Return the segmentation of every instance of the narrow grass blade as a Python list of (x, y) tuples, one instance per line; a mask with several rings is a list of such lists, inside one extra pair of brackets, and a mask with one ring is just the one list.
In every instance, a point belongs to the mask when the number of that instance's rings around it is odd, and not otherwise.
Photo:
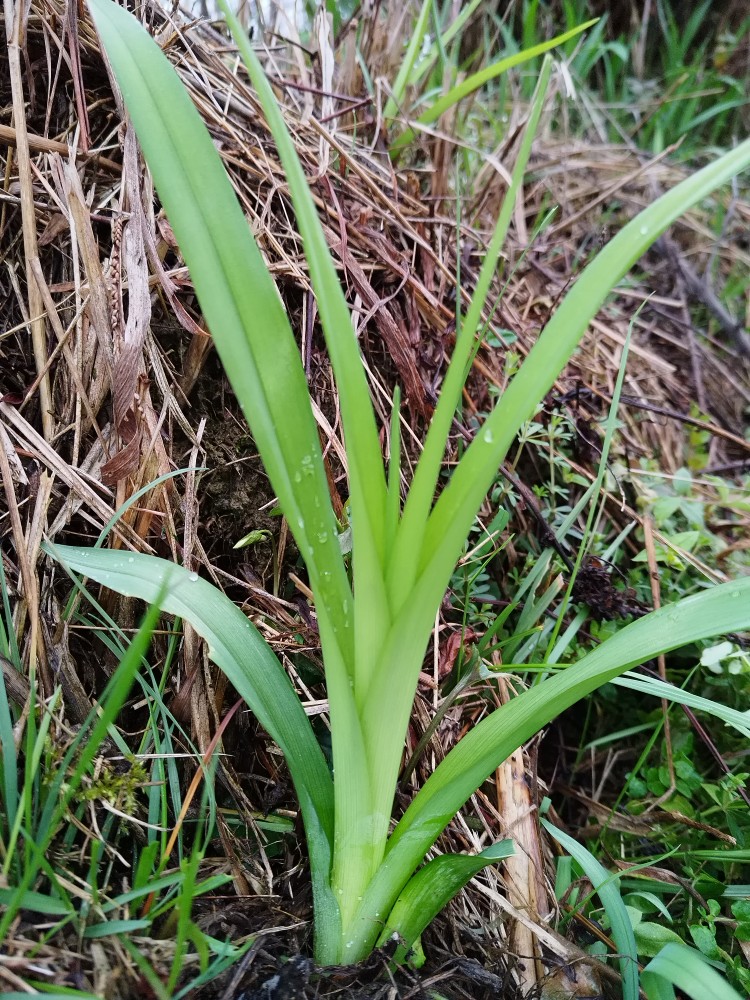
[(333, 841), (333, 790), (330, 772), (299, 700), (281, 664), (253, 625), (232, 602), (208, 582), (165, 560), (136, 553), (45, 545), (45, 551), (68, 568), (120, 593), (150, 602), (157, 602), (163, 610), (187, 620), (208, 644), (209, 656), (222, 670), (284, 754), (290, 769), (302, 810), (311, 858), (316, 903), (325, 919), (338, 922), (338, 906), (330, 894), (329, 879)]
[(150, 642), (152, 632), (158, 617), (157, 609), (150, 608), (139, 630), (109, 683), (102, 698), (100, 714), (92, 712), (60, 763), (57, 773), (47, 790), (47, 798), (34, 833), (34, 840), (27, 839), (26, 845), (29, 849), (29, 857), (25, 859), (25, 867), (13, 894), (0, 921), (0, 941), (2, 941), (41, 868), (46, 867), (45, 853), (63, 816), (115, 719), (125, 703), (132, 687), (133, 681)]
[(253, 433), (267, 471), (308, 568), (317, 603), (340, 626), (336, 637), (350, 663), (353, 649), (352, 630), (343, 625), (351, 594), (342, 560), (318, 436), (297, 346), (279, 295), (250, 230), (211, 138), (170, 63), (133, 15), (108, 0), (91, 0), (90, 6), (166, 212), (190, 272), (197, 295), (225, 369)]
[(82, 933), (83, 938), (95, 939), (111, 936), (118, 936), (129, 933), (148, 929), (151, 925), (152, 921), (149, 919), (120, 919), (87, 926)]
[(620, 955), (620, 966), (623, 988), (623, 1000), (638, 1000), (639, 990), (639, 976), (636, 941), (628, 914), (620, 893), (617, 881), (586, 848), (543, 818), (540, 821), (545, 830), (556, 839), (572, 858), (580, 865), (596, 891), (610, 921), (611, 933)]
[(656, 698), (662, 699), (702, 711), (719, 719), (741, 732), (746, 738), (750, 739), (750, 711), (741, 711), (731, 708), (713, 700), (702, 697), (655, 678), (634, 674), (617, 677), (614, 681), (616, 685), (638, 691)]
[[(641, 976), (641, 984), (649, 1000), (660, 1000), (670, 994), (664, 994), (663, 983), (675, 986), (694, 1000), (741, 1000), (740, 994), (735, 991), (717, 971), (708, 964), (698, 952), (685, 946), (672, 943), (665, 946), (662, 950), (645, 968)], [(673, 989), (670, 997), (674, 997)]]
[(464, 28), (483, 0), (472, 0), (467, 4), (463, 4), (457, 16), (453, 17), (453, 11), (450, 12), (451, 16), (450, 22), (440, 37), (435, 40), (421, 62), (417, 66), (410, 80), (410, 84), (415, 85), (422, 79), (431, 68), (438, 56)]
[[(17, 902), (18, 907), (31, 912), (62, 917), (71, 915), (71, 907), (61, 900), (35, 891), (27, 891), (22, 894)], [(15, 890), (7, 888), (0, 888), (0, 905), (7, 905), (14, 902)]]
[[(500, 60), (473, 74), (447, 92), (416, 119), (419, 126), (430, 126), (447, 110), (492, 80), (513, 68), (539, 56), (560, 45), (584, 31), (595, 23), (597, 19), (593, 19), (550, 40), (531, 47)], [(391, 145), (391, 156), (406, 146), (414, 139), (417, 128), (408, 128)]]
[(4, 841), (6, 846), (8, 833), (14, 828), (18, 806), (18, 759), (16, 750), (12, 716), (4, 676), (6, 669), (15, 671), (15, 665), (4, 656), (0, 665), (0, 748), (2, 752), (2, 790), (0, 797), (3, 815), (0, 819), (0, 840)]
[(36, 994), (32, 994), (27, 991), (26, 992), (4, 991), (2, 995), (6, 996), (6, 1000), (29, 1000), (29, 995), (40, 995), (46, 998), (46, 1000), (101, 1000), (101, 996), (72, 989), (69, 991), (62, 992), (48, 991), (43, 988), (47, 984), (37, 983), (40, 992)]
[(414, 67), (423, 45), (430, 12), (434, 0), (423, 0), (420, 12), (411, 34), (411, 38), (405, 55), (392, 88), (392, 96), (389, 97), (383, 110), (383, 118), (390, 119), (396, 115), (403, 104), (407, 86), (411, 79)]

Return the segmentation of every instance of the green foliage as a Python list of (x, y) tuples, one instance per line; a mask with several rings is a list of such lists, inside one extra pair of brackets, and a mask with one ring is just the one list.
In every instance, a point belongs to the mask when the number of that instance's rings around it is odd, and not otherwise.
[[(606, 132), (612, 142), (632, 141), (641, 149), (660, 154), (668, 145), (681, 144), (680, 156), (704, 155), (707, 148), (728, 148), (742, 133), (749, 102), (744, 74), (733, 75), (729, 70), (734, 60), (741, 68), (750, 30), (750, 17), (746, 17), (730, 31), (719, 35), (711, 23), (711, 0), (690, 7), (667, 0), (656, 0), (650, 22), (633, 33), (614, 36), (606, 13), (583, 40), (568, 41), (566, 51), (576, 91), (590, 98), (580, 104), (595, 108), (594, 116), (582, 118), (577, 127), (584, 131), (591, 127)], [(523, 26), (521, 45), (525, 50), (543, 38), (581, 23), (590, 13), (590, 5), (580, 0), (542, 5), (536, 0), (522, 0), (516, 20), (497, 24), (509, 52), (520, 48), (515, 33), (518, 22)], [(525, 93), (529, 94), (537, 66), (530, 63)], [(636, 60), (636, 50), (644, 55), (645, 65), (641, 67)]]
[(674, 1000), (675, 995), (673, 986), (676, 986), (694, 1000), (700, 1000), (708, 996), (714, 997), (718, 1000), (740, 1000), (739, 994), (711, 967), (699, 953), (680, 944), (670, 943), (665, 946), (645, 968), (641, 977), (642, 986), (649, 1000)]
[[(750, 624), (750, 580), (713, 589), (635, 622), (577, 663), (549, 677), (483, 720), (459, 743), (425, 784), (389, 837), (392, 804), (414, 691), (435, 614), (500, 462), (553, 383), (613, 285), (678, 215), (750, 162), (750, 142), (739, 147), (659, 199), (619, 234), (583, 272), (458, 464), (435, 504), (443, 454), (487, 300), (544, 101), (551, 65), (543, 64), (506, 199), (466, 315), (458, 315), (455, 351), (403, 510), (397, 444), (386, 477), (374, 416), (350, 318), (311, 195), (273, 93), (241, 28), (229, 13), (227, 18), (256, 90), (286, 173), (340, 396), (351, 494), (352, 583), (341, 550), (305, 379), (291, 327), (208, 134), (168, 62), (132, 17), (106, 0), (91, 0), (95, 18), (214, 339), (310, 575), (323, 650), (331, 721), (335, 781), (281, 666), (240, 611), (204, 580), (161, 560), (113, 551), (58, 548), (55, 553), (73, 570), (183, 616), (207, 639), (209, 652), (281, 747), (292, 771), (308, 838), (315, 905), (317, 959), (324, 964), (362, 960), (376, 944), (384, 923), (410, 946), (421, 929), (424, 899), (437, 911), (495, 851), (473, 859), (449, 858), (419, 866), (453, 815), (503, 759), (563, 709), (639, 662), (676, 647)], [(179, 945), (191, 939), (190, 919), (183, 903), (176, 910)], [(727, 716), (744, 730), (744, 718)]]
[[(186, 850), (181, 834), (177, 839), (177, 862), (165, 851), (166, 839), (182, 808), (181, 782), (175, 766), (176, 748), (171, 741), (177, 727), (159, 694), (164, 682), (155, 678), (145, 656), (159, 611), (151, 609), (136, 637), (122, 642), (114, 625), (98, 607), (98, 618), (83, 619), (85, 627), (99, 631), (120, 664), (102, 695), (98, 712), (94, 710), (71, 741), (63, 743), (67, 730), (59, 716), (60, 690), (43, 709), (26, 718), (19, 756), (14, 757), (14, 741), (6, 727), (23, 723), (19, 711), (8, 701), (5, 684), (0, 684), (0, 731), (5, 779), (0, 788), (0, 853), (4, 885), (0, 890), (0, 939), (23, 909), (52, 919), (47, 934), (54, 941), (57, 930), (69, 934), (71, 924), (82, 940), (115, 937), (132, 955), (159, 997), (174, 1000), (215, 977), (240, 958), (251, 942), (236, 946), (209, 937), (190, 918), (194, 898), (219, 890), (230, 879), (225, 875), (196, 879), (215, 822), (210, 793), (205, 795)], [(148, 721), (139, 754), (131, 755), (115, 724), (135, 679), (143, 691)], [(181, 976), (182, 988), (167, 991), (147, 958), (148, 947), (134, 945), (132, 939), (159, 938), (170, 921), (180, 928), (168, 976), (173, 988)], [(81, 868), (77, 831), (89, 825), (93, 814), (101, 838), (88, 840), (88, 868)], [(129, 886), (123, 889), (122, 874), (113, 869), (111, 858), (117, 853), (131, 863)], [(117, 743), (125, 765), (115, 766), (101, 754), (106, 739)], [(132, 836), (132, 824), (143, 824), (145, 806), (147, 821), (145, 846)], [(69, 892), (70, 868), (80, 889), (75, 895)], [(71, 988), (65, 995), (83, 998), (90, 995)], [(165, 678), (172, 666), (169, 652), (164, 663)], [(49, 984), (30, 982), (49, 995)], [(193, 958), (186, 964), (187, 942), (192, 948)], [(183, 747), (190, 744), (185, 734), (180, 734)], [(161, 963), (165, 949), (159, 945)]]

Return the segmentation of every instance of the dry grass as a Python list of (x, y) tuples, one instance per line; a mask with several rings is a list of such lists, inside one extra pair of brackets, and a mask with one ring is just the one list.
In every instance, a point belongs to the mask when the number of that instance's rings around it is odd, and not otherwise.
[[(286, 531), (256, 512), (271, 500), (213, 357), (190, 283), (111, 85), (89, 19), (61, 0), (33, 0), (19, 51), (0, 54), (0, 154), (4, 187), (0, 199), (0, 294), (2, 298), (0, 438), (2, 556), (24, 665), (38, 665), (44, 698), (52, 694), (63, 662), (69, 722), (79, 724), (104, 675), (96, 664), (78, 664), (56, 600), (65, 589), (39, 551), (42, 538), (92, 541), (120, 508), (145, 489), (114, 525), (110, 544), (167, 555), (229, 587), (280, 651), (302, 630), (314, 655), (316, 633), (299, 620), (300, 603), (280, 597), (288, 570)], [(342, 42), (332, 97), (321, 94), (315, 67), (300, 49), (281, 45), (266, 54), (295, 141), (313, 187), (352, 307), (379, 416), (386, 427), (394, 382), (403, 386), (407, 450), (415, 455), (451, 349), (457, 287), (456, 222), (451, 203), (451, 122), (423, 139), (408, 163), (392, 165), (384, 149), (377, 104), (364, 96), (349, 33)], [(611, 394), (629, 323), (652, 290), (656, 292), (637, 317), (626, 384), (621, 447), (631, 463), (656, 455), (667, 474), (685, 462), (685, 420), (693, 403), (711, 437), (709, 466), (750, 460), (743, 415), (750, 402), (746, 338), (738, 329), (729, 343), (694, 328), (690, 310), (706, 282), (690, 283), (666, 243), (643, 264), (647, 276), (620, 292), (600, 315), (557, 389), (561, 402), (596, 437), (593, 422)], [(224, 35), (207, 24), (183, 21), (148, 3), (142, 11), (205, 118), (297, 330), (328, 460), (332, 494), (339, 510), (347, 496), (337, 402), (283, 175), (261, 113)], [(507, 283), (492, 324), (516, 335), (511, 350), (526, 353), (574, 273), (610, 232), (682, 175), (667, 159), (648, 163), (621, 147), (582, 145), (549, 124), (515, 213)], [(750, 222), (750, 204), (738, 196), (721, 195), (729, 202), (719, 242), (708, 217), (695, 211), (677, 230), (681, 258), (700, 276), (710, 267), (716, 283), (750, 256), (740, 237)], [(468, 297), (482, 247), (500, 202), (513, 158), (512, 142), (485, 158), (463, 211), (460, 296)], [(224, 688), (202, 669), (202, 651), (187, 634), (172, 709), (191, 724), (198, 749), (205, 751), (227, 706)], [(454, 926), (492, 926), (497, 946), (507, 938), (500, 916), (512, 910), (495, 874), (488, 874), (478, 889), (453, 906)], [(505, 386), (509, 352), (495, 348), (480, 351), (466, 396), (467, 412), (488, 408), (488, 385)], [(204, 497), (217, 467), (235, 469), (252, 509), (221, 519)], [(473, 849), (477, 827), (506, 832), (497, 801), (478, 794), (471, 803), (472, 824), (460, 818), (449, 834), (452, 849)], [(397, 58), (398, 26), (374, 19), (367, 31), (363, 54), (382, 76)], [(271, 525), (275, 535), (260, 557), (231, 556), (231, 545), (251, 527)], [(28, 973), (28, 940), (19, 929), (3, 970), (6, 984)], [(574, 960), (574, 948), (527, 918), (535, 939), (565, 962)], [(427, 684), (417, 700), (413, 735), (416, 742), (439, 699)], [(439, 738), (451, 741), (472, 723), (481, 703), (468, 701)], [(248, 876), (235, 864), (237, 890), (277, 890), (270, 872)], [(534, 218), (551, 203), (559, 206), (552, 225), (527, 249)], [(135, 612), (124, 602), (108, 607), (127, 626)], [(98, 960), (93, 949), (81, 959), (92, 984)], [(188, 467), (194, 470), (149, 488), (158, 477)], [(446, 750), (435, 738), (422, 767)], [(595, 455), (578, 470), (591, 477)]]

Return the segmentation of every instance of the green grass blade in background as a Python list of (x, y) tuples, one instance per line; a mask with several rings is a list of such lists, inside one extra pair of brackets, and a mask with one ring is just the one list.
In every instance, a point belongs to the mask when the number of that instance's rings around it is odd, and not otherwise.
[[(720, 974), (695, 950), (686, 946), (670, 943), (664, 947), (660, 953), (652, 959), (642, 972), (641, 979), (642, 987), (649, 1000), (661, 1000), (665, 995), (662, 988), (662, 983), (672, 984), (694, 1000), (741, 1000), (740, 994), (732, 988)], [(673, 989), (670, 996), (674, 996)]]
[(638, 1000), (639, 992), (639, 974), (636, 941), (632, 926), (619, 890), (618, 880), (611, 875), (587, 849), (572, 838), (555, 827), (542, 817), (540, 821), (545, 829), (581, 867), (597, 893), (610, 921), (611, 935), (619, 953), (623, 988), (622, 992), (623, 1000)]
[(0, 792), (0, 806), (2, 806), (2, 816), (0, 820), (0, 843), (7, 849), (7, 836), (14, 827), (19, 802), (18, 797), (18, 756), (16, 752), (13, 723), (4, 675), (6, 670), (16, 670), (9, 659), (3, 658), (0, 668), (0, 746), (2, 750), (2, 788)]
[[(417, 118), (417, 124), (426, 127), (432, 125), (443, 113), (490, 81), (511, 69), (547, 52), (579, 34), (595, 23), (597, 19), (592, 19), (552, 39), (536, 45), (500, 60), (473, 74), (454, 87), (435, 102)], [(395, 154), (414, 140), (418, 128), (409, 128), (394, 140), (390, 147), (391, 155)]]
[(700, 696), (654, 677), (641, 674), (627, 674), (618, 677), (612, 682), (616, 685), (643, 693), (655, 698), (686, 706), (704, 712), (717, 718), (741, 732), (746, 738), (750, 739), (750, 711), (739, 711), (715, 701)]
[(252, 624), (232, 602), (210, 583), (165, 560), (137, 553), (45, 545), (45, 551), (70, 569), (122, 594), (150, 602), (158, 601), (161, 608), (188, 621), (207, 643), (209, 656), (220, 668), (285, 755), (300, 803), (310, 854), (316, 902), (322, 917), (337, 924), (339, 907), (331, 896), (328, 884), (333, 846), (333, 786), (329, 770), (306, 715), (289, 679), (277, 658)]
[[(29, 816), (29, 827), (23, 834), (28, 849), (21, 875), (13, 889), (13, 893), (0, 920), (0, 941), (4, 941), (5, 937), (39, 872), (47, 862), (45, 856), (54, 835), (62, 821), (67, 809), (107, 735), (108, 731), (127, 700), (142, 660), (150, 644), (152, 632), (158, 618), (158, 610), (152, 606), (109, 682), (101, 699), (99, 712), (94, 709), (68, 748), (52, 781), (47, 789), (47, 796), (38, 821), (32, 825), (34, 817)], [(47, 705), (40, 729), (40, 734), (49, 724), (54, 704), (63, 693), (57, 688), (51, 704)]]
[(352, 661), (353, 629), (343, 627), (351, 594), (342, 559), (318, 437), (297, 345), (276, 288), (256, 244), (210, 136), (174, 70), (155, 42), (133, 16), (109, 0), (91, 0), (90, 6), (152, 174), (156, 188), (190, 272), (199, 302), (228, 376), (253, 433), (267, 471), (308, 568), (319, 609), (338, 623), (337, 639), (347, 663)]
[(435, 39), (427, 52), (417, 65), (407, 83), (415, 87), (431, 70), (438, 57), (457, 36), (461, 33), (476, 10), (485, 0), (472, 0), (467, 4), (462, 4), (460, 12), (453, 18), (454, 7), (450, 11), (449, 23), (440, 37)]
[(392, 119), (399, 111), (403, 105), (407, 87), (411, 81), (414, 67), (423, 46), (433, 0), (423, 0), (420, 12), (412, 31), (407, 50), (399, 68), (396, 79), (392, 87), (392, 93), (389, 97), (383, 110), (383, 118)]

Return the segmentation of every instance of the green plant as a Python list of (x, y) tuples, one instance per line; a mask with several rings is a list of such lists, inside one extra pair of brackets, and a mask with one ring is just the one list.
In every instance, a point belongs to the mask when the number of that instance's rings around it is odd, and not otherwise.
[(459, 743), (426, 783), (389, 837), (393, 798), (417, 679), (434, 618), (481, 503), (519, 427), (532, 416), (611, 288), (674, 218), (750, 162), (748, 142), (672, 190), (623, 229), (581, 276), (463, 457), (437, 502), (433, 502), (444, 450), (487, 297), (543, 104), (551, 64), (543, 66), (508, 193), (469, 308), (459, 319), (455, 351), (406, 502), (401, 506), (398, 420), (390, 426), (390, 464), (386, 475), (364, 372), (345, 301), (310, 192), (272, 91), (241, 27), (225, 12), (276, 141), (290, 188), (340, 396), (346, 442), (351, 510), (353, 588), (346, 572), (303, 370), (291, 326), (207, 132), (165, 56), (131, 16), (107, 0), (90, 0), (95, 19), (219, 351), (309, 573), (323, 649), (332, 733), (334, 776), (330, 772), (303, 709), (280, 663), (239, 609), (203, 579), (163, 560), (122, 552), (47, 546), (70, 569), (185, 618), (207, 641), (210, 654), (284, 752), (294, 781), (306, 829), (314, 896), (316, 957), (321, 964), (355, 962), (395, 932), (407, 949), (435, 912), (483, 865), (503, 853), (498, 844), (478, 857), (441, 857), (417, 868), (453, 815), (499, 763), (561, 710), (637, 663), (692, 640), (750, 626), (750, 581), (719, 587), (634, 622), (577, 664), (544, 680), (487, 718)]
[[(117, 670), (94, 709), (71, 738), (59, 687), (42, 708), (27, 713), (19, 707), (20, 662), (9, 611), (8, 588), (0, 565), (0, 594), (5, 615), (0, 615), (0, 655), (3, 659), (0, 681), (0, 745), (3, 753), (0, 787), (0, 941), (7, 938), (22, 909), (44, 918), (44, 939), (52, 942), (74, 931), (83, 940), (117, 937), (161, 1000), (175, 1000), (214, 978), (239, 959), (253, 941), (237, 944), (217, 940), (204, 932), (191, 918), (195, 898), (221, 889), (230, 879), (225, 873), (196, 879), (216, 822), (211, 769), (202, 762), (204, 796), (186, 848), (181, 836), (184, 808), (172, 739), (176, 723), (164, 703), (146, 653), (159, 612), (153, 607), (136, 635), (128, 642), (96, 602), (96, 616), (80, 619), (86, 627), (98, 631), (119, 662)], [(137, 754), (132, 756), (115, 723), (136, 678), (148, 707), (148, 724)], [(165, 925), (176, 928), (175, 941), (166, 987), (133, 937), (162, 936)], [(105, 739), (115, 744), (129, 766), (118, 771), (101, 751)], [(88, 826), (95, 809), (98, 837), (88, 838), (85, 851), (75, 841), (78, 831)], [(130, 859), (129, 888), (123, 889), (113, 857)], [(43, 963), (28, 985), (48, 991)], [(132, 822), (146, 827), (146, 844), (132, 836)], [(136, 816), (145, 796), (148, 812), (147, 823)], [(32, 674), (28, 703), (37, 704)], [(91, 997), (72, 988), (64, 996)], [(167, 654), (163, 679), (165, 683), (171, 659)], [(175, 850), (167, 847), (170, 827)], [(173, 654), (177, 647), (174, 635), (169, 644)], [(80, 863), (85, 853), (87, 869)], [(159, 964), (163, 970), (163, 947)]]
[[(730, 146), (746, 119), (748, 99), (744, 73), (731, 74), (732, 61), (738, 64), (750, 30), (750, 17), (734, 23), (732, 32), (719, 33), (718, 17), (711, 18), (711, 1), (687, 7), (668, 0), (657, 0), (651, 8), (653, 14), (628, 35), (613, 36), (610, 13), (605, 13), (583, 40), (570, 38), (563, 47), (582, 110), (582, 127), (593, 127), (598, 135), (608, 134), (614, 142), (631, 139), (638, 147), (657, 154), (673, 143), (681, 147), (677, 155), (686, 159), (705, 155), (706, 148)], [(497, 26), (509, 54), (521, 48), (513, 33), (520, 30), (523, 51), (529, 49), (548, 34), (568, 30), (589, 16), (591, 5), (578, 1), (540, 5), (538, 0), (525, 0), (516, 6), (516, 19), (506, 19)], [(538, 63), (531, 62), (522, 86), (526, 97), (530, 93)]]

